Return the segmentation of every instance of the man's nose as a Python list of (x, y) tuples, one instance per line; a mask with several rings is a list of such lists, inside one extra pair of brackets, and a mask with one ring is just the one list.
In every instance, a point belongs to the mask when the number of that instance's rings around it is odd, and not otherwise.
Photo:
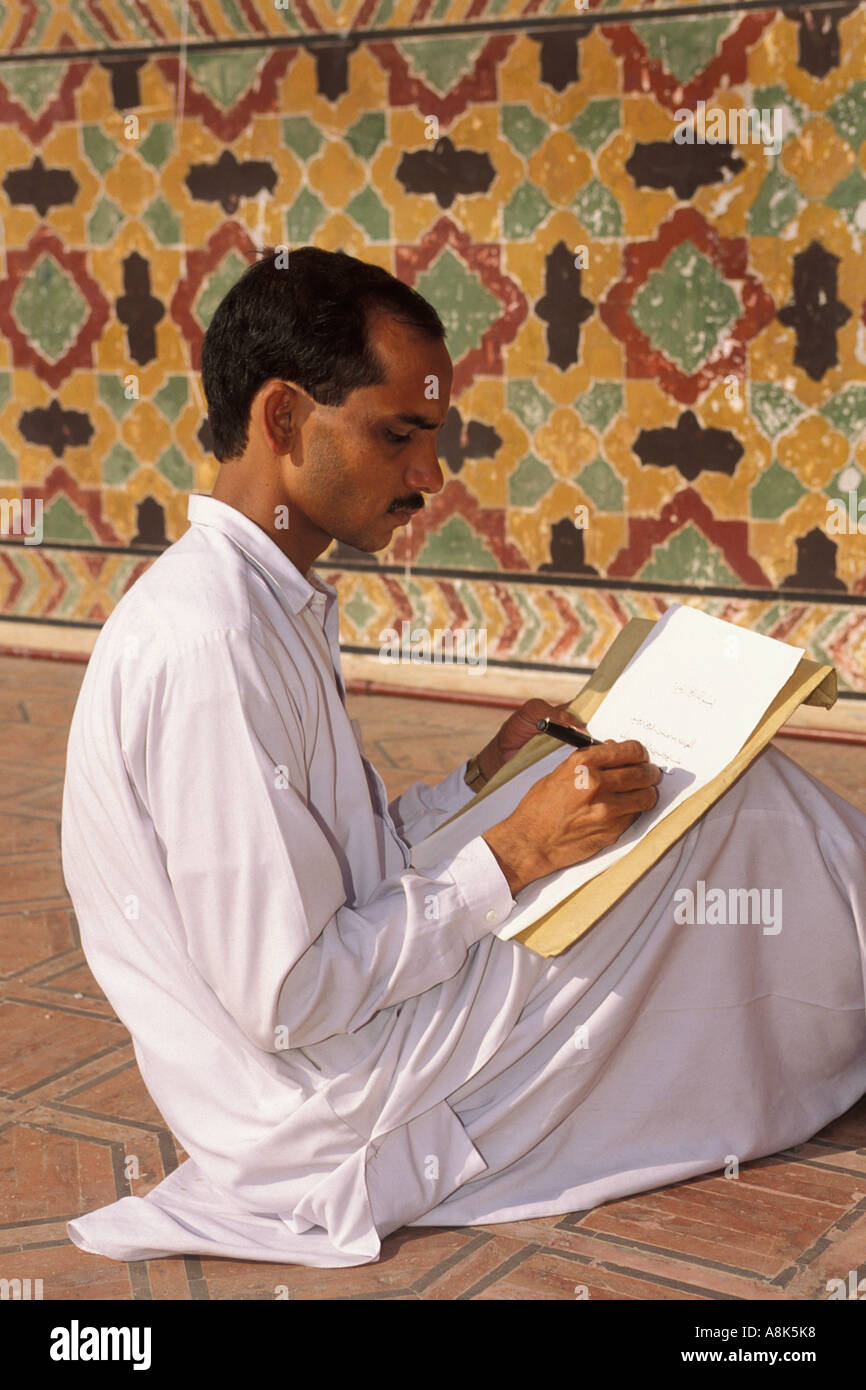
[(444, 483), (443, 471), (439, 462), (436, 448), (435, 440), (430, 440), (430, 447), (422, 456), (415, 456), (404, 474), (407, 488), (430, 493), (435, 493), (441, 490)]

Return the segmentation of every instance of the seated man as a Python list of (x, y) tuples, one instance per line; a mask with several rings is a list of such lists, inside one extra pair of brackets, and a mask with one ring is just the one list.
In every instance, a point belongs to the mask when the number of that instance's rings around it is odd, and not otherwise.
[[(609, 846), (655, 798), (659, 774), (639, 744), (612, 742), (570, 754), (500, 823), (424, 873), (410, 867), (409, 847), (454, 813), (534, 732), (539, 714), (569, 715), (541, 700), (528, 701), (480, 752), (470, 787), (462, 766), (435, 787), (419, 782), (390, 805), (344, 705), (335, 593), (310, 568), (332, 539), (375, 553), (443, 482), (434, 439), (447, 414), (452, 370), (439, 319), (424, 299), (383, 271), (344, 255), (305, 248), (252, 265), (220, 304), (206, 336), (202, 371), (220, 474), (213, 496), (190, 498), (190, 528), (137, 582), (104, 625), (86, 673), (70, 733), (63, 811), (63, 866), (91, 969), (131, 1034), (144, 1082), (190, 1158), (144, 1198), (129, 1196), (68, 1225), (81, 1248), (125, 1261), (183, 1252), (337, 1267), (376, 1260), (383, 1236), (403, 1225), (477, 1224), (567, 1212), (741, 1162), (806, 1140), (865, 1092), (866, 817), (771, 748), (580, 941), (552, 960), (493, 934), (522, 886)], [(678, 924), (675, 893), (701, 880), (717, 886), (783, 889), (782, 931)]]

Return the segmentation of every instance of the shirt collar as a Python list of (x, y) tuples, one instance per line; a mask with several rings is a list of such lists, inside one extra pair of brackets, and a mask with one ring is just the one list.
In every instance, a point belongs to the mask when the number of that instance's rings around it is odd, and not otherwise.
[(322, 595), (326, 598), (325, 608), (330, 606), (329, 600), (337, 597), (336, 589), (319, 578), (312, 568), (305, 577), (270, 537), (253, 521), (237, 509), (211, 496), (191, 494), (188, 500), (188, 519), (192, 524), (210, 527), (221, 532), (257, 566), (295, 612), (299, 612), (311, 601), (322, 602), (316, 595)]

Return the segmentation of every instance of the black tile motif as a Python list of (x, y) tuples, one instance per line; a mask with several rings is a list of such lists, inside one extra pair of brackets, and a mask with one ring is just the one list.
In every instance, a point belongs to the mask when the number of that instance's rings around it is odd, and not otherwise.
[(155, 327), (164, 316), (165, 310), (160, 300), (150, 293), (150, 271), (148, 262), (137, 252), (133, 252), (123, 261), (125, 294), (116, 301), (117, 318), (126, 326), (130, 357), (142, 366), (154, 359), (156, 355)]
[(675, 466), (686, 480), (693, 481), (703, 472), (720, 472), (733, 477), (736, 466), (744, 452), (744, 447), (729, 430), (713, 428), (702, 428), (692, 410), (685, 410), (675, 426), (640, 431), (632, 447), (643, 465)]
[(795, 572), (781, 581), (780, 589), (790, 588), (813, 591), (846, 591), (846, 586), (836, 573), (836, 561), (837, 545), (817, 526), (796, 541), (797, 563)]
[(129, 544), (133, 546), (163, 547), (169, 544), (166, 534), (164, 509), (152, 496), (146, 496), (137, 506), (137, 532)]
[(793, 328), (796, 334), (794, 361), (815, 381), (819, 381), (828, 369), (838, 364), (837, 331), (851, 316), (851, 312), (837, 297), (837, 268), (840, 258), (828, 251), (818, 242), (813, 240), (807, 249), (794, 256), (793, 303), (785, 306), (779, 311), (777, 317), (785, 326)]
[(349, 89), (348, 60), (351, 53), (358, 45), (358, 40), (345, 40), (347, 41), (319, 46), (311, 45), (311, 51), (315, 61), (318, 93), (333, 103)]
[(535, 312), (547, 325), (546, 331), (548, 360), (563, 371), (578, 361), (581, 325), (589, 319), (594, 311), (594, 304), (581, 293), (581, 270), (575, 266), (575, 256), (561, 240), (547, 256), (545, 270), (545, 293), (534, 306)]
[(495, 170), (488, 153), (471, 150), (457, 150), (448, 136), (439, 139), (432, 150), (424, 149), (404, 154), (396, 171), (396, 177), (408, 193), (424, 194), (433, 193), (441, 208), (449, 208), (457, 195), (487, 192), (495, 176)]
[(17, 426), (23, 438), (32, 444), (49, 448), (55, 457), (60, 458), (67, 447), (77, 447), (87, 444), (95, 432), (88, 413), (62, 407), (55, 397), (48, 407), (38, 407), (23, 412)]
[(117, 110), (126, 110), (140, 105), (140, 92), (139, 71), (145, 64), (147, 58), (115, 57), (99, 59), (100, 65), (110, 73), (112, 99)]
[(437, 448), (439, 455), (447, 461), (450, 470), (454, 473), (460, 473), (466, 458), (493, 458), (502, 444), (502, 439), (493, 427), (474, 420), (463, 423), (459, 410), (453, 404), (449, 410), (444, 424), (437, 438)]
[(806, 8), (792, 9), (786, 12), (786, 17), (797, 20), (799, 25), (799, 42), (798, 65), (813, 77), (823, 78), (833, 69), (839, 66), (840, 54), (838, 25), (840, 20), (857, 9), (858, 5), (854, 2), (835, 6), (831, 9), (814, 10)]
[(224, 149), (216, 163), (204, 163), (192, 165), (185, 180), (192, 197), (202, 201), (213, 201), (219, 203), (226, 214), (233, 214), (237, 209), (241, 198), (254, 198), (263, 188), (272, 193), (277, 183), (277, 172), (269, 162), (250, 160), (239, 163), (231, 151)]
[(592, 26), (586, 23), (576, 23), (564, 29), (539, 33), (529, 33), (528, 37), (540, 45), (540, 80), (558, 93), (579, 79), (579, 57), (578, 42), (591, 32)]
[(595, 576), (599, 571), (585, 563), (583, 531), (576, 526), (571, 518), (564, 518), (551, 526), (550, 552), (551, 560), (540, 565), (539, 572), (560, 572)]
[(44, 218), (50, 207), (73, 203), (80, 185), (68, 169), (46, 168), (40, 155), (36, 155), (29, 168), (10, 170), (2, 182), (10, 203), (31, 206)]
[(656, 141), (646, 144), (637, 142), (625, 166), (636, 186), (660, 189), (671, 187), (680, 200), (691, 200), (698, 188), (726, 181), (724, 171), (729, 169), (734, 176), (745, 168), (745, 161), (734, 154), (734, 147), (730, 144), (706, 144), (680, 145), (673, 142)]

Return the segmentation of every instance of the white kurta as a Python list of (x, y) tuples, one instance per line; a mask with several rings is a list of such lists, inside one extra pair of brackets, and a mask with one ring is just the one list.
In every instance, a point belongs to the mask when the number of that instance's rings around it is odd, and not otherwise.
[[(99, 634), (70, 731), (62, 824), (63, 867), (91, 970), (132, 1035), (144, 1083), (190, 1158), (144, 1198), (129, 1197), (68, 1223), (70, 1236), (83, 1249), (126, 1261), (184, 1252), (337, 1267), (376, 1260), (383, 1236), (404, 1224), (471, 1224), (567, 1212), (759, 1156), (808, 1138), (866, 1091), (866, 818), (772, 748), (581, 941), (552, 961), (490, 934), (514, 904), (495, 858), (481, 837), (428, 872), (412, 870), (407, 849), (472, 797), (460, 768), (435, 788), (419, 782), (390, 805), (344, 706), (335, 590), (305, 577), (254, 523), (214, 498), (191, 497), (189, 532), (163, 554), (123, 598)], [(759, 925), (677, 925), (674, 893), (699, 881), (718, 887), (783, 889), (783, 930), (770, 935)]]

